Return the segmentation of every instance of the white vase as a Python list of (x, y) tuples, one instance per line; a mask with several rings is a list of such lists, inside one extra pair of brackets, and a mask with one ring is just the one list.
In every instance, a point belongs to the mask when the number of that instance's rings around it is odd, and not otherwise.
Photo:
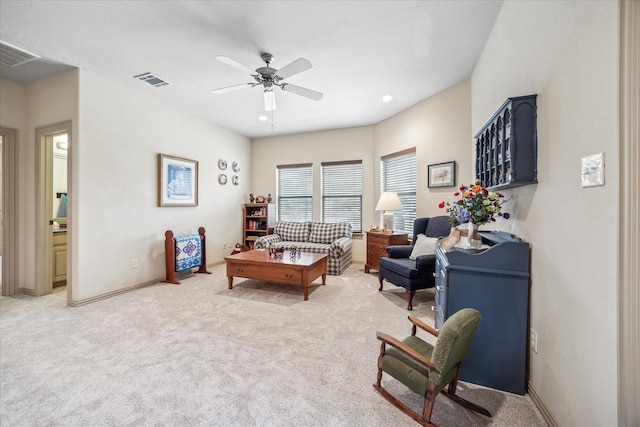
[(478, 226), (471, 222), (467, 222), (469, 223), (464, 223), (457, 226), (458, 230), (466, 232), (466, 236), (461, 237), (459, 246), (466, 248), (480, 248), (482, 244), (480, 240), (474, 238), (478, 230)]

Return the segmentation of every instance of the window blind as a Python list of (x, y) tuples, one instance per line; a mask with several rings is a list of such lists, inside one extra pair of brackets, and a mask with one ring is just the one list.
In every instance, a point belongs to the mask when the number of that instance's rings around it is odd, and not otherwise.
[(322, 180), (322, 221), (327, 222), (337, 222), (344, 221), (351, 224), (354, 232), (362, 232), (362, 160), (356, 160), (354, 161), (332, 162), (324, 162), (321, 164)]
[(278, 197), (277, 210), (277, 217), (279, 221), (311, 221), (312, 217), (313, 203), (313, 177), (312, 164), (301, 164), (297, 165), (277, 165), (277, 172)]
[(402, 231), (408, 233), (411, 237), (413, 230), (413, 224), (416, 217), (416, 209), (417, 205), (416, 194), (417, 185), (416, 182), (417, 176), (415, 147), (404, 151), (381, 157), (381, 188), (383, 192), (388, 191), (393, 191), (397, 193), (403, 206), (403, 210), (394, 212), (394, 222), (393, 227), (394, 231)]

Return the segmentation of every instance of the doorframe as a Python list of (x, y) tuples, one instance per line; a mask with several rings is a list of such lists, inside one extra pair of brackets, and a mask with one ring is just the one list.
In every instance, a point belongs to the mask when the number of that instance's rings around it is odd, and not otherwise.
[[(3, 177), (2, 188), (3, 194), (2, 198), (3, 210), (3, 228), (2, 281), (2, 287), (1, 296), (8, 296), (18, 294), (19, 290), (17, 277), (18, 265), (18, 248), (19, 242), (18, 237), (18, 181), (17, 177), (18, 165), (18, 153), (17, 148), (18, 134), (18, 130), (10, 128), (0, 127), (0, 134), (3, 140), (2, 149), (2, 159)], [(15, 250), (7, 250), (7, 248), (14, 248)]]
[[(35, 288), (34, 295), (39, 296), (52, 293), (51, 270), (51, 226), (49, 222), (53, 216), (48, 214), (52, 208), (52, 193), (48, 191), (47, 178), (52, 165), (48, 165), (47, 146), (47, 140), (55, 135), (66, 133), (68, 140), (68, 154), (72, 148), (72, 120), (36, 128), (35, 134), (36, 142), (36, 157), (35, 161), (36, 179), (35, 223), (34, 227), (36, 240), (35, 245)], [(67, 248), (67, 302), (69, 302), (71, 294), (71, 261), (70, 244)], [(72, 230), (72, 220), (69, 208), (67, 219), (67, 241), (69, 241)], [(67, 191), (68, 197), (71, 198), (70, 187), (71, 176), (68, 172)], [(69, 161), (67, 161), (67, 171), (69, 172)]]
[(620, 135), (620, 200), (619, 233), (620, 239), (618, 269), (619, 274), (618, 295), (618, 426), (640, 425), (640, 413), (637, 406), (640, 396), (640, 315), (640, 252), (637, 246), (640, 239), (640, 228), (638, 222), (640, 211), (639, 183), (640, 175), (640, 149), (637, 144), (640, 137), (640, 82), (638, 78), (640, 70), (640, 1), (620, 1), (619, 11), (620, 27), (620, 67), (619, 71), (620, 117), (619, 125)]

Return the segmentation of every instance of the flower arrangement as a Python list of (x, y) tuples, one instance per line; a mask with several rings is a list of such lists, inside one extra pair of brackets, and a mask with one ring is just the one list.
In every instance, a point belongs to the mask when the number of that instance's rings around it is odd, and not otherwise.
[(502, 211), (502, 204), (505, 202), (504, 197), (501, 193), (491, 192), (479, 185), (480, 181), (476, 180), (474, 185), (467, 186), (461, 185), (454, 195), (458, 199), (452, 203), (442, 201), (439, 205), (439, 208), (445, 208), (450, 218), (450, 222), (455, 226), (470, 222), (478, 226), (495, 221), (495, 214), (509, 220), (510, 214)]

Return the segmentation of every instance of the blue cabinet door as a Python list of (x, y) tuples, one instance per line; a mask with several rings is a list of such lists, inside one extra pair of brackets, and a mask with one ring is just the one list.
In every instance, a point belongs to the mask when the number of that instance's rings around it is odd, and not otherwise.
[(529, 247), (527, 243), (503, 233), (481, 233), (484, 241), (490, 248), (480, 251), (455, 250), (447, 252), (438, 247), (436, 260), (435, 327), (439, 330), (447, 317), (464, 308), (473, 308), (481, 312), (482, 318), (463, 364), (460, 376), (461, 380), (523, 395), (526, 391), (527, 380), (529, 294)]

